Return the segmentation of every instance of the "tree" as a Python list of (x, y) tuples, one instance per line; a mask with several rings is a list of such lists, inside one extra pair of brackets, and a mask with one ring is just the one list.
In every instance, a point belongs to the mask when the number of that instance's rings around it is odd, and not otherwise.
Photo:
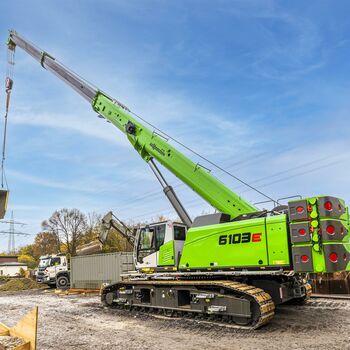
[(169, 220), (168, 219), (165, 215), (161, 214), (160, 216), (159, 214), (156, 221), (160, 222), (165, 221)]
[(69, 209), (65, 208), (54, 212), (50, 218), (42, 223), (42, 229), (55, 235), (60, 242), (65, 246), (67, 253), (73, 256), (76, 255), (76, 251), (84, 236), (84, 235), (88, 229), (87, 218), (84, 214), (77, 209)]
[(19, 256), (23, 255), (24, 256), (30, 256), (34, 258), (34, 259), (38, 259), (39, 257), (40, 256), (35, 256), (34, 250), (34, 244), (31, 244), (24, 246), (19, 249), (18, 254)]
[(33, 256), (27, 255), (21, 255), (18, 257), (18, 261), (25, 264), (30, 268), (35, 268), (37, 266), (37, 262)]
[(122, 251), (131, 251), (133, 250), (133, 246), (129, 243), (127, 239), (119, 234), (116, 230), (112, 228), (104, 245), (102, 251), (105, 253), (115, 252)]
[(99, 238), (98, 237), (100, 232), (101, 220), (101, 215), (98, 214), (94, 212), (92, 212), (87, 214), (87, 229), (82, 240), (82, 244), (83, 244), (89, 243), (94, 241)]
[(33, 247), (33, 252), (35, 257), (38, 258), (41, 256), (46, 255), (55, 254), (60, 251), (60, 242), (56, 234), (55, 234), (51, 232), (47, 232), (43, 231), (44, 232), (41, 232), (36, 235)]

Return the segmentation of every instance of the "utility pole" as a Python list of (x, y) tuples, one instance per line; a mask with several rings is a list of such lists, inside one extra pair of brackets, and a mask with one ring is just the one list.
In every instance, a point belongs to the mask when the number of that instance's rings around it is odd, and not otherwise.
[(18, 231), (15, 229), (15, 225), (19, 225), (22, 226), (26, 225), (25, 223), (17, 222), (14, 219), (14, 215), (12, 210), (11, 215), (11, 219), (6, 221), (0, 221), (0, 223), (9, 224), (9, 230), (0, 230), (0, 234), (8, 234), (8, 252), (9, 254), (14, 253), (16, 248), (15, 245), (15, 235), (19, 235), (26, 236), (30, 235), (30, 234), (23, 232)]

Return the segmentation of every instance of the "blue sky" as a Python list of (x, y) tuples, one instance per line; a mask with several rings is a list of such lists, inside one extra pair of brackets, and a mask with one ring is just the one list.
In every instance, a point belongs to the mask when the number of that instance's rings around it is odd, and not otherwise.
[[(350, 23), (348, 19), (350, 4), (346, 1), (117, 1), (47, 1), (13, 1), (0, 4), (0, 74), (5, 78), (7, 30), (13, 29), (151, 122), (194, 149), (275, 198), (300, 194), (304, 196), (330, 194), (350, 200), (348, 173), (350, 169), (349, 162)], [(102, 213), (112, 209), (125, 221), (151, 220), (159, 214), (176, 217), (151, 172), (117, 129), (98, 118), (85, 101), (18, 48), (9, 123), (8, 150), (6, 165), (8, 182), (11, 191), (8, 216), (13, 209), (16, 220), (28, 223), (24, 230), (34, 235), (26, 238), (16, 237), (17, 246), (32, 241), (42, 222), (56, 209), (66, 207)], [(165, 172), (192, 216), (213, 209), (171, 175)], [(243, 187), (231, 178), (213, 169), (213, 173), (238, 193), (253, 203), (263, 200), (260, 195)], [(7, 248), (7, 236), (0, 235), (0, 251)], [(0, 110), (4, 113), (5, 91), (0, 90)]]

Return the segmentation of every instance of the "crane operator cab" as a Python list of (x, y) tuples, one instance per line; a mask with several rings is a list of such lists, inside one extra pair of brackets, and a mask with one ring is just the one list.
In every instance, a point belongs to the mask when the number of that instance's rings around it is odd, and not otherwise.
[(183, 223), (179, 223), (170, 221), (165, 221), (142, 226), (138, 230), (136, 238), (134, 255), (135, 261), (135, 265), (137, 269), (145, 272), (157, 270), (176, 270), (177, 268), (184, 245), (187, 231), (187, 227)]

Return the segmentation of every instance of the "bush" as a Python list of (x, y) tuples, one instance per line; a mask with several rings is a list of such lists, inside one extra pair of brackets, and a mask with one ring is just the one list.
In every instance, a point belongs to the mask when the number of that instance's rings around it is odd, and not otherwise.
[(25, 264), (30, 268), (32, 269), (36, 267), (37, 263), (35, 259), (32, 256), (28, 255), (21, 255), (18, 257), (18, 261)]

